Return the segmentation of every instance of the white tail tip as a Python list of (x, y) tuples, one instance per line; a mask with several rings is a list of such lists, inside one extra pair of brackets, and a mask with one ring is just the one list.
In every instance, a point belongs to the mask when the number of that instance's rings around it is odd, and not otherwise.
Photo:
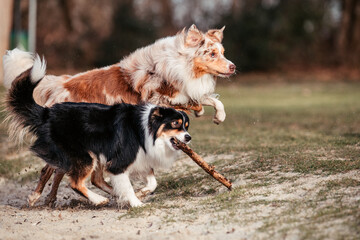
[(34, 56), (32, 53), (23, 51), (17, 48), (8, 51), (3, 57), (4, 80), (3, 85), (8, 89), (10, 88), (12, 83), (16, 78), (18, 76), (23, 72), (27, 70), (32, 67), (33, 67), (31, 74), (31, 78), (33, 82), (35, 82), (41, 79), (45, 76), (46, 70), (46, 64), (45, 59), (41, 60), (39, 56), (37, 55)]
[(43, 56), (42, 60), (38, 54), (36, 54), (32, 70), (31, 71), (31, 79), (33, 83), (35, 83), (40, 80), (45, 76), (46, 72), (46, 62)]

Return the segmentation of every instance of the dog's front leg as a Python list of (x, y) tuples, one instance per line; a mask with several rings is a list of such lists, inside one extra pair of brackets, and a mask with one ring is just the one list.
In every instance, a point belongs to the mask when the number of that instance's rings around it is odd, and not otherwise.
[(143, 205), (143, 204), (136, 196), (132, 185), (129, 178), (129, 174), (126, 172), (123, 173), (115, 175), (111, 175), (111, 180), (113, 187), (114, 192), (117, 196), (119, 201), (121, 202), (125, 201), (129, 203), (131, 207), (139, 207)]
[(193, 110), (196, 117), (199, 117), (203, 115), (204, 113), (205, 112), (202, 104), (192, 103), (185, 105), (173, 105), (169, 103), (169, 104), (164, 106), (168, 107), (172, 107), (179, 111), (184, 111), (190, 114), (190, 110)]
[(207, 98), (203, 99), (202, 104), (206, 106), (213, 106), (215, 109), (215, 114), (213, 120), (214, 123), (218, 124), (224, 121), (226, 117), (226, 112), (225, 114), (224, 106), (221, 101), (217, 99), (217, 95), (213, 94), (215, 95), (208, 96)]
[(136, 196), (141, 199), (142, 199), (148, 195), (149, 194), (155, 191), (156, 187), (157, 187), (157, 183), (156, 178), (155, 178), (153, 169), (151, 169), (149, 173), (146, 177), (146, 181), (147, 183), (145, 187), (140, 190), (140, 191), (136, 193)]
[(204, 108), (202, 105), (201, 108), (199, 111), (194, 110), (195, 116), (198, 117), (202, 116), (205, 112)]
[(193, 110), (196, 117), (199, 117), (203, 115), (205, 111), (204, 112), (204, 108), (202, 104), (192, 104), (189, 108), (189, 109)]

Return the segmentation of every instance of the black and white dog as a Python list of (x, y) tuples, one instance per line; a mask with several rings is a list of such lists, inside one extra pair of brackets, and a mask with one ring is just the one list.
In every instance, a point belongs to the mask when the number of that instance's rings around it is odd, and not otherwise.
[(85, 185), (85, 181), (88, 176), (103, 168), (110, 173), (113, 190), (109, 188), (121, 201), (127, 201), (132, 207), (141, 206), (142, 202), (136, 196), (130, 180), (132, 175), (140, 175), (147, 179), (147, 185), (141, 191), (150, 192), (154, 191), (157, 185), (153, 170), (159, 167), (170, 167), (180, 152), (173, 142), (174, 137), (188, 144), (191, 138), (187, 131), (189, 124), (189, 119), (186, 113), (172, 109), (148, 104), (140, 105), (119, 104), (111, 106), (87, 103), (65, 103), (57, 104), (50, 108), (42, 107), (33, 100), (33, 90), (45, 74), (45, 65), (38, 56), (32, 68), (19, 75), (12, 85), (7, 97), (7, 109), (13, 117), (13, 121), (17, 121), (17, 127), (11, 131), (21, 131), (26, 129), (35, 135), (36, 139), (31, 147), (31, 151), (55, 168), (69, 175), (72, 188), (96, 205), (108, 203), (108, 199), (89, 190)]

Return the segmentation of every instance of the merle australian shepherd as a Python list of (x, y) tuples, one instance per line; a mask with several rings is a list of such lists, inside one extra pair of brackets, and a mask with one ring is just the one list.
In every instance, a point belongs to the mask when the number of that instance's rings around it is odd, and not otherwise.
[(38, 56), (32, 68), (24, 72), (14, 80), (7, 96), (7, 109), (15, 118), (18, 130), (26, 128), (37, 138), (31, 147), (31, 151), (55, 168), (69, 175), (71, 187), (76, 191), (96, 205), (108, 203), (108, 199), (89, 190), (85, 185), (85, 180), (93, 173), (96, 168), (103, 168), (110, 173), (114, 194), (122, 201), (128, 202), (132, 207), (141, 206), (142, 202), (137, 198), (129, 178), (135, 174), (144, 176), (147, 181), (147, 186), (142, 191), (154, 191), (157, 184), (153, 174), (153, 169), (170, 166), (180, 152), (172, 140), (176, 138), (185, 143), (189, 143), (191, 138), (187, 131), (189, 124), (189, 119), (186, 113), (169, 108), (149, 104), (139, 105), (132, 105), (123, 103), (110, 106), (94, 103), (65, 103), (55, 104), (51, 108), (39, 106), (34, 100), (33, 95), (34, 89), (45, 74), (44, 65)]

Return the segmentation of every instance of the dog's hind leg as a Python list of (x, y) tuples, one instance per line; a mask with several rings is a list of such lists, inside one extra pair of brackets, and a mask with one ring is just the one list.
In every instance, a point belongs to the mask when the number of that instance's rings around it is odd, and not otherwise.
[(70, 184), (73, 190), (88, 199), (93, 203), (96, 205), (100, 205), (105, 204), (109, 202), (109, 199), (99, 195), (93, 192), (86, 187), (85, 182), (87, 178), (93, 171), (97, 164), (96, 160), (92, 159), (92, 165), (90, 166), (73, 166), (73, 168), (70, 172)]
[(39, 181), (37, 186), (33, 193), (31, 193), (28, 197), (28, 202), (29, 206), (33, 206), (35, 203), (40, 197), (43, 191), (46, 184), (50, 178), (53, 173), (55, 169), (53, 168), (48, 164), (46, 164), (46, 165), (41, 171), (41, 173)]
[(104, 180), (103, 175), (104, 166), (102, 165), (106, 163), (106, 160), (104, 156), (100, 154), (99, 159), (93, 152), (89, 152), (89, 155), (92, 159), (93, 163), (96, 162), (95, 168), (91, 175), (91, 181), (93, 185), (106, 192), (110, 194), (113, 194), (113, 190), (111, 186)]
[(113, 194), (113, 188), (104, 180), (103, 175), (103, 166), (97, 166), (97, 168), (92, 172), (91, 176), (91, 180), (92, 184), (99, 188), (100, 189), (108, 193), (109, 194)]
[(71, 178), (71, 186), (73, 189), (75, 191), (84, 197), (88, 199), (93, 203), (96, 205), (101, 205), (105, 204), (109, 202), (109, 199), (99, 195), (95, 193), (90, 190), (85, 186), (85, 182), (86, 178), (77, 179)]
[(58, 189), (59, 185), (65, 174), (65, 172), (64, 171), (60, 169), (56, 169), (55, 172), (52, 187), (50, 192), (47, 196), (45, 200), (45, 205), (47, 205), (51, 207), (54, 207), (56, 199)]

